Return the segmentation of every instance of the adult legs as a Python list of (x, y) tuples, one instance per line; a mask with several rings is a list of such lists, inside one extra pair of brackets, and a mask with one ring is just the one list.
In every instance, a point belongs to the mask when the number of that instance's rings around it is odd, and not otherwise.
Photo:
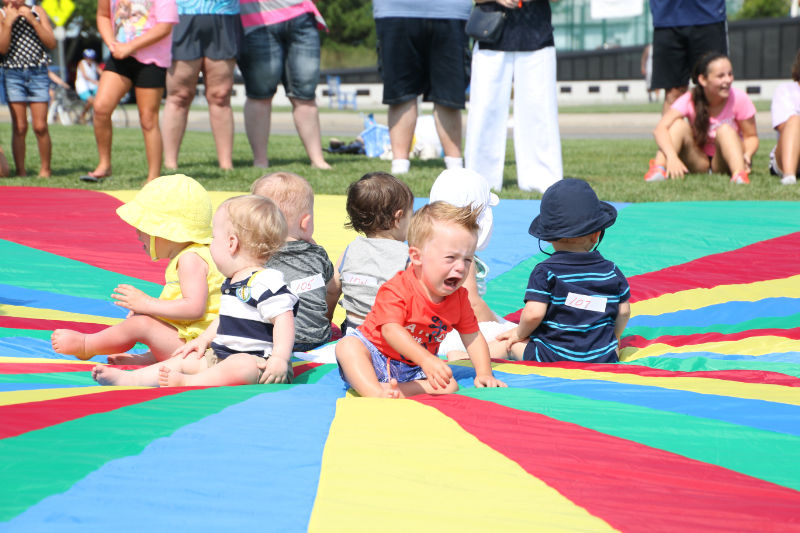
[(234, 119), (230, 100), (233, 87), (235, 59), (219, 60), (203, 58), (203, 68), (207, 101), (209, 108), (209, 118), (212, 132), (215, 142), (219, 167), (224, 170), (229, 170), (233, 168), (232, 156), (234, 132)]
[(533, 52), (519, 52), (509, 53), (513, 56), (514, 87), (514, 143), (518, 185), (521, 190), (536, 190), (542, 193), (552, 184), (562, 179), (563, 171), (558, 116), (558, 109), (556, 87), (556, 55), (554, 47), (549, 47)]
[(163, 126), (164, 166), (169, 169), (178, 169), (178, 157), (187, 122), (188, 113), (196, 92), (196, 86), (203, 59), (190, 60), (192, 61), (175, 60), (167, 71), (166, 84), (167, 90)]
[(26, 143), (25, 141), (28, 127), (27, 116), (27, 102), (10, 102), (9, 107), (12, 123), (12, 153), (15, 164), (17, 176), (26, 176), (27, 174), (25, 167)]
[(462, 140), (462, 123), (461, 110), (456, 108), (449, 107), (435, 102), (434, 107), (434, 118), (437, 131), (445, 156), (448, 157), (460, 158), (462, 154), (461, 148)]
[(160, 176), (161, 170), (163, 147), (161, 133), (158, 120), (160, 105), (164, 90), (163, 88), (143, 88), (137, 87), (135, 90), (141, 128), (143, 134), (148, 167), (147, 182), (151, 181)]
[(472, 73), (470, 89), (470, 102), (467, 123), (465, 150), (465, 166), (483, 176), (493, 190), (501, 190), (503, 185), (503, 174), (506, 152), (507, 123), (514, 63), (508, 57), (506, 52), (489, 50), (480, 50), (476, 44), (472, 59)]
[(415, 98), (399, 104), (389, 105), (388, 114), (388, 125), (393, 158), (395, 160), (401, 159), (408, 160), (418, 113), (417, 108), (417, 100)]
[(48, 178), (51, 176), (51, 156), (52, 148), (47, 121), (48, 102), (31, 102), (30, 105), (33, 128), (37, 141), (37, 145), (40, 158), (40, 166), (39, 177)]
[(312, 168), (327, 169), (331, 168), (329, 164), (324, 160), (321, 142), (321, 133), (318, 109), (315, 100), (304, 100), (296, 98), (290, 98), (293, 108), (293, 120), (299, 136), (304, 146), (311, 163)]
[(244, 118), (246, 134), (253, 153), (253, 166), (263, 168), (269, 167), (268, 152), (268, 145), (271, 122), (271, 108), (272, 98), (259, 99), (247, 97), (244, 108)]
[(779, 137), (775, 152), (775, 156), (779, 166), (782, 171), (784, 176), (793, 176), (797, 174), (800, 161), (800, 115), (794, 115), (778, 127)]
[(94, 129), (99, 159), (97, 167), (89, 175), (96, 177), (105, 177), (111, 175), (112, 124), (111, 119), (111, 114), (125, 94), (130, 90), (132, 83), (130, 79), (114, 72), (104, 71), (101, 75), (98, 87), (98, 92), (95, 98), (94, 109)]

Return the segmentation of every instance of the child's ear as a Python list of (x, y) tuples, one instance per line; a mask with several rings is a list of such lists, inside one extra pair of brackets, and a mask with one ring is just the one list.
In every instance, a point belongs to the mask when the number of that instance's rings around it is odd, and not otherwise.
[(412, 265), (416, 266), (420, 266), (422, 261), (421, 260), (421, 250), (417, 247), (413, 246), (409, 246), (409, 260)]
[(234, 255), (239, 249), (239, 244), (238, 236), (232, 233), (228, 237), (228, 244), (229, 254)]
[(401, 209), (402, 210), (397, 210), (394, 214), (394, 227), (398, 227), (405, 214), (405, 211)]
[(602, 231), (598, 231), (596, 232), (595, 232), (590, 235), (591, 241), (593, 244), (597, 244), (599, 240), (601, 232)]
[(299, 224), (301, 230), (304, 234), (308, 234), (309, 238), (311, 235), (309, 234), (313, 233), (313, 218), (312, 214), (308, 213), (301, 217)]

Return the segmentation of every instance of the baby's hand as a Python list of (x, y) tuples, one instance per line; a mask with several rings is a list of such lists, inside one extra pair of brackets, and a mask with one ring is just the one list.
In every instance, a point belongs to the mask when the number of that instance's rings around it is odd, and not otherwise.
[(116, 300), (115, 304), (140, 314), (147, 314), (147, 306), (153, 298), (131, 285), (125, 284), (121, 284), (116, 287), (111, 297)]
[(511, 352), (511, 346), (516, 343), (526, 341), (528, 337), (520, 337), (518, 334), (518, 329), (519, 328), (515, 327), (511, 329), (501, 333), (496, 336), (495, 339), (496, 340), (504, 343), (504, 348), (506, 352)]
[(171, 357), (193, 358), (200, 359), (204, 356), (205, 352), (208, 347), (208, 342), (199, 337), (185, 343), (182, 347), (177, 349), (172, 353)]
[(278, 357), (269, 357), (266, 361), (266, 367), (264, 371), (265, 379), (263, 382), (267, 384), (291, 383), (293, 379), (293, 369), (290, 361), (286, 361)]
[(437, 357), (432, 356), (428, 358), (420, 365), (428, 380), (434, 389), (446, 388), (452, 378), (452, 370), (447, 364)]
[(487, 375), (477, 375), (474, 379), (474, 383), (477, 388), (498, 387), (507, 387), (506, 383), (500, 380), (495, 378), (491, 373)]

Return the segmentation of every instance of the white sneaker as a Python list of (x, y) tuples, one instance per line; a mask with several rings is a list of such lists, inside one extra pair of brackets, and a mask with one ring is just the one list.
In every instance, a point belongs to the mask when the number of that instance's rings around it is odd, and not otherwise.
[(790, 175), (788, 175), (781, 178), (781, 184), (786, 185), (792, 185), (796, 184), (797, 179), (796, 176)]

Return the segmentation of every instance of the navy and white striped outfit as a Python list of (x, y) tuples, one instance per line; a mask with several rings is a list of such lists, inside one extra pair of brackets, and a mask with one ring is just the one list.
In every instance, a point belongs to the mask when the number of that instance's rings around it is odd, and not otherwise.
[(298, 298), (285, 284), (283, 274), (279, 271), (272, 269), (264, 269), (253, 274), (247, 279), (232, 283), (230, 278), (225, 280), (221, 288), (219, 323), (217, 334), (211, 346), (217, 358), (221, 360), (235, 353), (246, 353), (266, 358), (270, 356), (273, 346), (273, 318), (289, 310), (296, 316), (298, 308)]
[(620, 303), (627, 301), (631, 295), (627, 280), (613, 262), (605, 260), (598, 251), (584, 253), (558, 252), (536, 266), (531, 274), (524, 301), (536, 301), (548, 304), (546, 314), (540, 325), (532, 333), (524, 354), (524, 359), (546, 362), (569, 361), (605, 363), (617, 362), (617, 339), (614, 334), (615, 323)]

